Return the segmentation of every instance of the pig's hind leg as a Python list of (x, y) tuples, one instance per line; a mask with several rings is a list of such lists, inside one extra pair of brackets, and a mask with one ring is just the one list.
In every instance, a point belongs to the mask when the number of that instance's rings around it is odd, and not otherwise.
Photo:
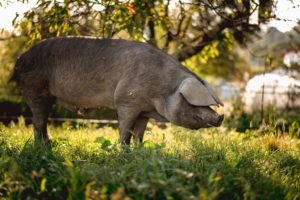
[(23, 95), (26, 102), (30, 108), (33, 116), (32, 120), (34, 128), (34, 133), (35, 143), (40, 142), (44, 142), (49, 143), (50, 141), (47, 132), (47, 124), (48, 116), (52, 107), (55, 98), (54, 97), (49, 95), (48, 91), (46, 89), (38, 90), (34, 90), (31, 88), (28, 90), (24, 89), (23, 91)]
[(146, 127), (149, 120), (150, 119), (142, 116), (141, 116), (139, 117), (138, 117), (134, 125), (133, 131), (134, 141), (136, 144), (141, 143), (143, 142), (143, 138)]

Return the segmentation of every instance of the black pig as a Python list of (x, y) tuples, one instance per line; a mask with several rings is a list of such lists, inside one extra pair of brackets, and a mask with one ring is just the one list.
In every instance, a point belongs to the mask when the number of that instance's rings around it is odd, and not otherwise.
[(223, 105), (208, 83), (194, 74), (172, 57), (161, 50), (145, 43), (134, 41), (115, 39), (107, 39), (80, 37), (58, 37), (44, 40), (33, 46), (19, 57), (16, 63), (11, 81), (16, 81), (19, 88), (33, 115), (33, 123), (36, 134), (36, 140), (48, 142), (47, 129), (47, 118), (53, 104), (57, 104), (75, 112), (79, 108), (96, 108), (105, 107), (115, 109), (118, 117), (120, 138), (123, 144), (130, 144), (130, 140), (133, 134), (136, 141), (142, 141), (145, 128), (150, 117), (160, 121), (171, 122), (177, 125), (193, 129), (204, 128), (214, 126), (220, 126), (224, 117), (208, 107), (214, 105)]

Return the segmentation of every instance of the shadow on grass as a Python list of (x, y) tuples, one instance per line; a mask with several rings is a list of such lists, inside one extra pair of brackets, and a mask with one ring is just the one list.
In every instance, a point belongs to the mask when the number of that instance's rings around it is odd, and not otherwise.
[[(212, 144), (198, 143), (193, 143), (188, 151), (178, 148), (168, 149), (164, 143), (158, 144), (146, 143), (145, 147), (133, 148), (129, 152), (121, 151), (117, 145), (105, 146), (105, 148), (100, 144), (89, 144), (82, 146), (71, 144), (66, 140), (56, 140), (50, 148), (46, 146), (34, 147), (31, 143), (27, 143), (22, 149), (10, 146), (4, 141), (0, 141), (0, 197), (14, 199), (127, 199), (241, 199), (299, 199), (299, 178), (300, 160), (286, 154), (280, 155), (280, 160), (276, 161), (277, 157), (271, 155), (266, 157), (262, 151), (252, 150), (244, 150), (233, 148), (229, 149), (219, 148)], [(228, 156), (230, 150), (232, 157)]]

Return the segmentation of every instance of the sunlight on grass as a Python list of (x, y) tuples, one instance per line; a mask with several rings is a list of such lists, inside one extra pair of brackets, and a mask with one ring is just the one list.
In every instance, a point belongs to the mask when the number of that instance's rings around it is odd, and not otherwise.
[[(104, 126), (100, 128), (95, 124), (81, 124), (63, 123), (60, 127), (49, 125), (48, 129), (52, 142), (51, 147), (43, 146), (34, 147), (33, 140), (32, 126), (25, 126), (24, 118), (20, 118), (18, 123), (12, 123), (7, 127), (0, 124), (0, 198), (19, 199), (33, 198), (38, 199), (178, 199), (300, 199), (300, 140), (292, 137), (286, 132), (269, 128), (264, 130), (252, 130), (241, 133), (223, 128), (204, 129), (197, 131), (193, 131), (168, 124), (163, 129), (153, 124), (149, 124), (146, 130), (143, 147), (133, 147), (128, 151), (122, 151), (118, 139), (118, 129), (108, 126)], [(265, 133), (270, 130), (270, 134)]]

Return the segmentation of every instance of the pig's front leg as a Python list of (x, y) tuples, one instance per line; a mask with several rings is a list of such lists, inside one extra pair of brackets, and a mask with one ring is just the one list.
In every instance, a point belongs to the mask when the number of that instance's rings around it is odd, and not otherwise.
[(117, 108), (117, 112), (119, 125), (119, 130), (120, 138), (122, 145), (130, 145), (130, 141), (133, 133), (134, 126), (138, 118), (138, 116), (140, 112), (139, 110), (133, 107), (126, 106), (122, 106)]

